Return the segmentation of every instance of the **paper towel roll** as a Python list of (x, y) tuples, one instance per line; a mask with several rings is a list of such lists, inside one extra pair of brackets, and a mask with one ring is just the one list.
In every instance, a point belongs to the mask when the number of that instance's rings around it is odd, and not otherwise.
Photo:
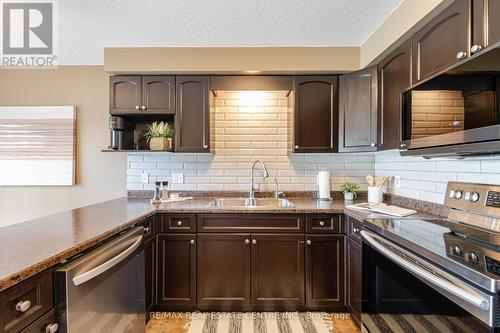
[(319, 172), (317, 177), (318, 189), (318, 198), (321, 199), (331, 199), (331, 195), (330, 194), (331, 190), (330, 179), (330, 172), (324, 170)]

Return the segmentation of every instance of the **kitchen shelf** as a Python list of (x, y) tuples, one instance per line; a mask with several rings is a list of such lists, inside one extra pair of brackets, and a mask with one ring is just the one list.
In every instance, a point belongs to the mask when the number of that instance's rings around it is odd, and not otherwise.
[[(143, 150), (133, 149), (117, 149), (103, 148), (102, 147), (101, 152), (118, 153), (157, 153), (155, 154), (162, 153), (172, 153), (170, 154), (177, 153), (181, 153), (179, 154), (186, 153), (191, 153), (189, 152), (185, 152), (165, 151), (155, 151), (147, 149)], [(211, 154), (213, 153), (207, 152), (196, 152), (196, 154)]]

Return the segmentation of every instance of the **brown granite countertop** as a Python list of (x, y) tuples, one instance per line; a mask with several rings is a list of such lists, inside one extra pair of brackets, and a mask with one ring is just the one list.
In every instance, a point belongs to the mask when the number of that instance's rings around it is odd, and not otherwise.
[(368, 217), (367, 213), (345, 208), (343, 200), (336, 200), (332, 202), (320, 201), (305, 197), (287, 198), (296, 206), (291, 208), (209, 208), (208, 204), (213, 198), (202, 197), (182, 202), (154, 205), (150, 204), (148, 199), (126, 198), (117, 199), (13, 225), (0, 228), (0, 291), (4, 290), (93, 246), (126, 229), (157, 212), (184, 213), (286, 213), (294, 214), (319, 213), (345, 213), (357, 219), (362, 220)]

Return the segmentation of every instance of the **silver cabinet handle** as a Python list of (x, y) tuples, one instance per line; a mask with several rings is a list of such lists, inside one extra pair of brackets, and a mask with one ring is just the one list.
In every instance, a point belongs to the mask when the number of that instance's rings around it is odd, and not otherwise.
[(482, 46), (477, 44), (475, 45), (473, 45), (470, 50), (472, 54), (473, 53), (476, 53), (482, 50)]
[(21, 301), (16, 304), (16, 311), (23, 313), (29, 310), (31, 306), (31, 301), (29, 300), (24, 300), (26, 301)]
[(58, 325), (57, 323), (54, 323), (47, 325), (45, 329), (45, 333), (56, 333), (58, 330)]
[(150, 231), (150, 227), (148, 226), (144, 226), (144, 231), (145, 233), (149, 233)]
[(249, 239), (245, 239), (245, 244), (249, 244), (250, 242), (250, 240)]
[(178, 220), (180, 221), (177, 221), (177, 225), (180, 226), (182, 226), (182, 221)]
[(324, 221), (320, 221), (319, 224), (322, 228), (325, 224), (325, 222)]
[(209, 148), (208, 147), (208, 145), (204, 144), (203, 147), (205, 149)]
[(458, 60), (463, 59), (467, 56), (467, 53), (463, 51), (461, 51), (457, 53), (456, 57)]
[[(99, 265), (81, 274), (74, 277), (73, 282), (76, 287), (88, 281), (105, 272), (124, 260), (128, 257), (141, 245), (143, 238), (143, 229), (140, 227), (134, 229), (125, 235), (123, 241), (127, 241), (131, 236), (136, 234), (138, 230), (141, 230), (141, 234), (133, 239), (137, 239), (130, 246), (110, 259)], [(118, 245), (119, 243), (115, 244)]]
[(369, 145), (372, 147), (376, 147), (376, 143), (374, 142), (373, 142)]
[(253, 245), (257, 244), (257, 240), (255, 239), (253, 239), (252, 242), (252, 244), (255, 244)]
[(353, 228), (353, 232), (356, 233), (360, 232), (359, 231), (359, 229), (357, 228)]
[(295, 145), (294, 147), (295, 149), (299, 149), (299, 145)]
[(195, 244), (195, 240), (193, 239), (191, 239), (190, 242), (191, 245), (194, 245)]
[(471, 289), (467, 290), (460, 286), (442, 277), (432, 273), (412, 261), (403, 258), (384, 245), (375, 240), (377, 237), (365, 231), (361, 231), (361, 235), (371, 246), (389, 259), (407, 270), (416, 276), (444, 290), (466, 302), (475, 306), (483, 310), (488, 310), (490, 307), (490, 301), (479, 293)]
[(135, 108), (136, 110), (140, 110), (140, 106), (136, 105)]
[(307, 240), (306, 243), (307, 245), (311, 245), (312, 241), (311, 243), (311, 240)]
[(147, 108), (144, 104), (142, 107), (141, 105), (141, 110), (146, 110)]

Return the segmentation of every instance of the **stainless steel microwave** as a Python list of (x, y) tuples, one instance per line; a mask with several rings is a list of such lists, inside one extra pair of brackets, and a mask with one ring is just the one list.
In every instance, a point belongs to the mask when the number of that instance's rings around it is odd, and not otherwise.
[(417, 155), (426, 157), (455, 155), (461, 157), (472, 155), (500, 154), (500, 49), (493, 49), (485, 54), (474, 58), (467, 62), (442, 74), (413, 87), (402, 93), (401, 136), (401, 155)]

